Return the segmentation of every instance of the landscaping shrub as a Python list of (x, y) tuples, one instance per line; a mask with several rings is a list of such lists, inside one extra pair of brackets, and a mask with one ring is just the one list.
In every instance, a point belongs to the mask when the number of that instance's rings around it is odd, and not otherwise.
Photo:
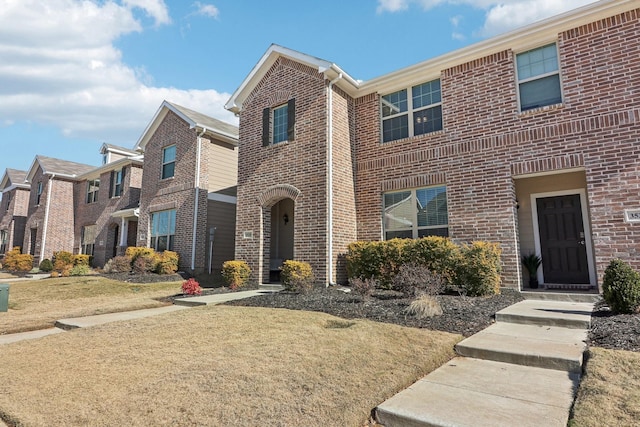
[(111, 259), (105, 264), (104, 269), (104, 273), (116, 273), (131, 272), (131, 258), (125, 255), (126, 256), (117, 256)]
[(355, 242), (348, 245), (348, 251), (346, 255), (348, 277), (375, 278), (381, 288), (390, 288), (392, 277), (398, 272), (399, 268), (404, 262), (403, 253), (406, 246), (411, 240), (407, 239), (394, 239), (386, 241)]
[(161, 253), (155, 255), (157, 258), (157, 262), (155, 270), (158, 274), (164, 275), (171, 274), (175, 274), (178, 270), (179, 261), (179, 257), (177, 253), (172, 251), (165, 250)]
[(89, 274), (91, 271), (90, 267), (87, 265), (82, 264), (78, 264), (69, 269), (69, 275), (74, 276), (83, 276)]
[(47, 258), (41, 262), (39, 266), (39, 270), (46, 273), (49, 272), (51, 272), (53, 269), (53, 264), (51, 260)]
[(142, 254), (138, 255), (132, 263), (132, 268), (135, 273), (140, 274), (155, 272), (158, 266), (160, 259), (160, 255), (155, 253), (151, 254)]
[(235, 290), (245, 285), (250, 277), (251, 271), (248, 265), (245, 261), (240, 261), (234, 260), (224, 262), (222, 268), (222, 276), (230, 289)]
[(74, 265), (75, 258), (73, 254), (69, 252), (65, 251), (58, 251), (53, 253), (53, 258), (54, 270), (62, 273), (65, 270), (70, 270)]
[(408, 308), (405, 310), (407, 314), (415, 316), (420, 319), (428, 317), (438, 316), (443, 314), (442, 308), (439, 303), (433, 295), (422, 294), (412, 301)]
[(378, 286), (376, 278), (364, 278), (358, 277), (349, 279), (349, 284), (352, 290), (356, 293), (360, 295), (365, 297), (370, 295)]
[(433, 272), (425, 265), (412, 262), (407, 264), (403, 264), (396, 275), (392, 278), (392, 289), (403, 293), (407, 295), (412, 295), (425, 294), (434, 296), (442, 293), (445, 289), (445, 282), (439, 274)]
[(19, 246), (14, 248), (5, 254), (4, 263), (4, 268), (10, 271), (18, 271), (22, 272), (29, 271), (33, 268), (33, 256), (29, 254), (22, 254)]
[(312, 269), (309, 263), (300, 261), (286, 260), (281, 268), (281, 278), (282, 284), (287, 291), (304, 292), (312, 288), (314, 277)]
[(202, 291), (202, 289), (199, 284), (194, 278), (191, 278), (183, 282), (182, 286), (182, 290), (184, 294), (191, 295), (201, 295)]
[(92, 259), (92, 256), (87, 254), (77, 254), (73, 256), (73, 262), (74, 266), (80, 265), (84, 265), (88, 267), (90, 267)]
[(57, 271), (53, 270), (55, 271), (51, 271), (50, 276), (52, 278), (56, 278), (60, 277), (60, 275)]
[(484, 242), (478, 241), (468, 245), (462, 245), (460, 249), (460, 262), (456, 276), (455, 284), (461, 287), (462, 291), (469, 296), (483, 296), (492, 295), (500, 293), (501, 276), (500, 275), (501, 268), (500, 259), (501, 250), (497, 243)]
[(626, 263), (618, 259), (613, 259), (605, 270), (603, 281), (603, 297), (613, 312), (618, 313), (629, 313), (640, 312), (640, 274), (634, 270)]
[(155, 251), (153, 248), (145, 247), (127, 247), (125, 252), (125, 256), (130, 257), (132, 264), (135, 262), (138, 257), (143, 256), (151, 256), (157, 253)]
[(438, 275), (444, 282), (445, 286), (452, 286), (456, 278), (456, 268), (460, 261), (460, 247), (447, 238), (438, 236), (429, 236), (422, 238), (409, 241), (405, 250), (406, 254), (404, 262), (416, 264), (425, 266), (428, 270)]

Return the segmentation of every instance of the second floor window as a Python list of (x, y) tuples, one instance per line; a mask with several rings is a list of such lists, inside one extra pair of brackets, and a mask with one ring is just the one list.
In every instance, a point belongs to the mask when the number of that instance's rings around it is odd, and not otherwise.
[(9, 192), (3, 194), (3, 199), (6, 199), (6, 203), (5, 208), (6, 211), (9, 211), (11, 200), (11, 193)]
[(36, 206), (40, 205), (42, 192), (43, 192), (43, 186), (42, 182), (38, 182), (37, 184), (36, 201)]
[(286, 103), (273, 108), (265, 108), (263, 111), (263, 126), (262, 145), (267, 146), (271, 144), (276, 144), (287, 141), (293, 141), (295, 136), (295, 98), (292, 98)]
[(95, 203), (98, 199), (98, 192), (100, 183), (100, 179), (95, 179), (97, 180), (89, 180), (87, 183), (87, 192), (86, 203)]
[(112, 172), (111, 195), (112, 198), (121, 196), (123, 191), (123, 181), (124, 169), (120, 169), (120, 170)]
[(556, 44), (554, 43), (522, 53), (516, 55), (517, 72), (520, 106), (521, 111), (525, 111), (550, 105), (558, 104), (562, 102), (558, 56)]
[(382, 141), (387, 142), (437, 131), (443, 129), (440, 80), (436, 79), (410, 88), (401, 90), (381, 97), (382, 131)]
[(161, 179), (169, 178), (174, 176), (175, 172), (176, 152), (176, 145), (166, 147), (162, 149), (162, 166)]

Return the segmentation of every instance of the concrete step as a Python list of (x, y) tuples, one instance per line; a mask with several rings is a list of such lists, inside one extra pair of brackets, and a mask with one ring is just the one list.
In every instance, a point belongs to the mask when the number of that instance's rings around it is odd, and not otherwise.
[(542, 300), (524, 300), (498, 311), (495, 316), (497, 322), (506, 322), (523, 324), (555, 326), (580, 329), (588, 329), (590, 326), (591, 315), (595, 303), (550, 301)]
[(380, 405), (376, 409), (376, 419), (382, 424), (388, 426), (521, 426), (566, 426), (569, 412), (579, 380), (579, 374), (569, 374), (565, 372), (469, 358), (455, 358)]
[(498, 322), (478, 333), (458, 343), (455, 348), (459, 355), (469, 357), (528, 366), (559, 370), (578, 373), (582, 371), (583, 355), (586, 349), (587, 330), (582, 330), (551, 326), (543, 326)]
[(280, 291), (284, 290), (284, 286), (280, 284), (276, 283), (272, 283), (274, 284), (260, 284), (259, 286), (259, 290), (270, 291)]
[(596, 303), (602, 299), (601, 295), (597, 293), (560, 292), (530, 291), (522, 291), (521, 294), (525, 299), (538, 300), (573, 302)]

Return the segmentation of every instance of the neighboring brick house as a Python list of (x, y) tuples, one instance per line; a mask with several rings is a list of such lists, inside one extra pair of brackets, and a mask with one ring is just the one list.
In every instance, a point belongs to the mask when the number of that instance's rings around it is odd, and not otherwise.
[(138, 233), (138, 246), (148, 246), (158, 250), (171, 249), (180, 255), (180, 269), (194, 273), (218, 273), (224, 261), (233, 259), (234, 250), (237, 170), (237, 127), (212, 118), (184, 107), (165, 101), (158, 110), (136, 145), (136, 150), (144, 154), (144, 162)]
[(640, 269), (640, 59), (640, 12), (637, 1), (604, 0), (365, 82), (353, 79), (335, 64), (279, 46), (271, 46), (228, 102), (226, 107), (240, 116), (236, 258), (246, 260), (262, 282), (287, 258), (311, 262), (317, 278), (326, 283), (346, 281), (343, 256), (350, 241), (445, 234), (460, 243), (486, 239), (502, 246), (503, 285), (515, 288), (527, 286), (520, 264), (521, 254), (542, 253), (543, 264), (538, 273), (540, 283), (557, 288), (596, 289), (611, 258), (620, 258)]
[(102, 266), (114, 256), (123, 254), (126, 247), (136, 245), (138, 214), (142, 176), (143, 156), (132, 150), (104, 143), (100, 152), (103, 157), (103, 165), (78, 176), (74, 188), (74, 252), (93, 255), (93, 265)]
[(24, 233), (28, 210), (30, 186), (25, 183), (27, 172), (13, 169), (6, 169), (5, 173), (0, 183), (0, 190), (2, 194), (2, 199), (0, 203), (0, 257), (15, 247), (22, 247), (24, 239)]
[(80, 175), (90, 171), (96, 167), (88, 165), (37, 155), (34, 160), (26, 176), (26, 182), (30, 184), (30, 195), (26, 222), (24, 230), (23, 253), (28, 253), (34, 256), (34, 263), (38, 264), (45, 258), (51, 259), (54, 251), (74, 251), (74, 186)]

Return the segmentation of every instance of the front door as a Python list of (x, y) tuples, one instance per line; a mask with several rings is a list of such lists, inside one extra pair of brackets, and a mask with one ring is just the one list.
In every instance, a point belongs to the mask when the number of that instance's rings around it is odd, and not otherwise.
[(536, 198), (543, 275), (545, 283), (569, 284), (586, 284), (590, 283), (585, 237), (585, 232), (579, 193), (559, 196)]

